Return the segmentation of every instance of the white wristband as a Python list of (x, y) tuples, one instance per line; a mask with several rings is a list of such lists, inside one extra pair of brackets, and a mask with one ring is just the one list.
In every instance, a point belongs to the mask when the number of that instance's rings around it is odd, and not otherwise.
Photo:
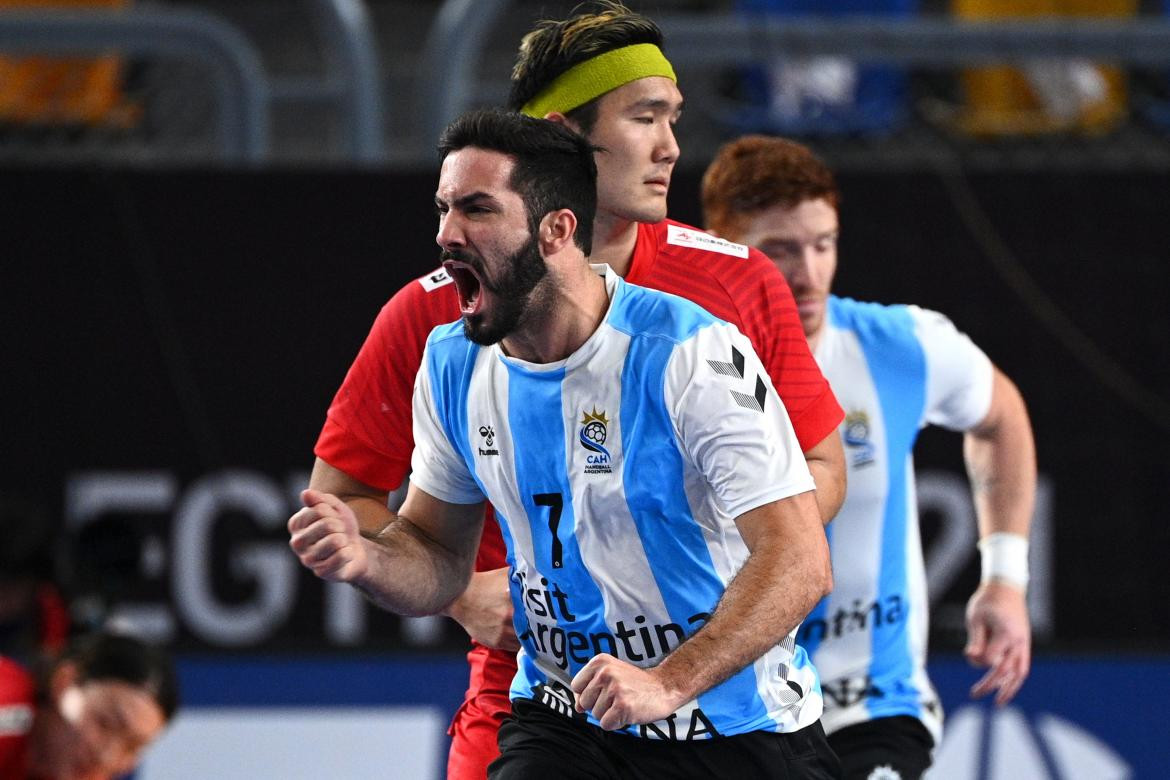
[(1003, 581), (1025, 590), (1029, 579), (1028, 552), (1029, 544), (1027, 538), (1018, 534), (1003, 532), (991, 533), (977, 543), (981, 554), (982, 583), (993, 579)]

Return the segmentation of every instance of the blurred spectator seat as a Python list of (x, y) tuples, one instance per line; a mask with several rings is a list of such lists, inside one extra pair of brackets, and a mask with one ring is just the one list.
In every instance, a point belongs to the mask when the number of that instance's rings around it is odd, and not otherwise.
[[(1146, 116), (1155, 123), (1165, 128), (1170, 128), (1170, 70), (1162, 76), (1165, 99), (1154, 101), (1147, 105), (1145, 112)], [(1162, 12), (1170, 21), (1170, 0), (1162, 0)]]
[[(1074, 131), (1092, 134), (1106, 133), (1124, 119), (1127, 109), (1125, 74), (1119, 67), (1080, 59), (1042, 59), (1016, 67), (1006, 66), (963, 68), (960, 79), (964, 102), (958, 118), (959, 129), (978, 137), (989, 137)], [(1132, 17), (1137, 9), (1137, 0), (952, 0), (953, 13), (961, 22), (1050, 17), (1111, 18)]]
[[(43, 125), (101, 125), (124, 127), (132, 125), (141, 113), (139, 107), (125, 99), (122, 88), (124, 63), (121, 57), (112, 54), (94, 58), (24, 57), (0, 57), (0, 121), (18, 124)], [(0, 0), (0, 14), (9, 11), (73, 11), (124, 8), (131, 0)]]
[[(806, 136), (869, 133), (881, 134), (893, 129), (905, 119), (907, 108), (907, 74), (903, 68), (885, 65), (869, 65), (838, 56), (788, 57), (781, 54), (760, 65), (737, 71), (738, 82), (731, 92), (743, 105), (735, 111), (729, 122), (741, 131), (759, 131)], [(913, 17), (918, 11), (918, 0), (840, 0), (830, 3), (819, 0), (737, 0), (736, 10), (746, 16), (799, 18), (856, 17)]]

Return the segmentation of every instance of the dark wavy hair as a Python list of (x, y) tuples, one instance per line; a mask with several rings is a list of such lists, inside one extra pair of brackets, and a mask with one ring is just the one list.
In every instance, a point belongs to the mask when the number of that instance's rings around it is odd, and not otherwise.
[(597, 203), (595, 149), (580, 135), (557, 123), (500, 110), (480, 110), (464, 114), (451, 123), (442, 134), (438, 147), (441, 158), (466, 147), (474, 147), (503, 153), (516, 161), (508, 183), (511, 189), (520, 194), (526, 206), (530, 230), (534, 236), (543, 217), (551, 211), (567, 209), (573, 212), (578, 222), (573, 242), (588, 256), (592, 248), (592, 229)]

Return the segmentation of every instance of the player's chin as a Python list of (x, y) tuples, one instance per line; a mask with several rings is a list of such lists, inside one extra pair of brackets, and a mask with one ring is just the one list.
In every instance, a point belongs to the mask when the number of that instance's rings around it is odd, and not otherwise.
[(651, 224), (660, 222), (667, 217), (667, 203), (664, 195), (633, 199), (622, 212), (621, 216), (632, 221)]
[(641, 222), (654, 223), (663, 221), (667, 216), (667, 204), (664, 196), (660, 199), (656, 199), (646, 206), (644, 213), (644, 218), (637, 220)]
[(799, 315), (806, 337), (811, 336), (819, 331), (824, 321), (824, 308), (812, 311), (800, 310)]

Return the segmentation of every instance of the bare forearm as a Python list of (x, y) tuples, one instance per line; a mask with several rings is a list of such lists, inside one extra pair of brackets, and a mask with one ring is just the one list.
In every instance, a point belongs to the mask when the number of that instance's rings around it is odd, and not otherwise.
[(815, 497), (819, 514), (824, 525), (828, 525), (839, 510), (843, 502), (845, 493), (845, 482), (843, 474), (839, 475), (834, 470), (832, 465), (820, 461), (808, 460), (808, 466), (817, 487)]
[(361, 534), (368, 539), (374, 538), (395, 520), (396, 516), (387, 506), (388, 493), (363, 483), (318, 458), (315, 462), (310, 478), (309, 488), (337, 496), (352, 508), (358, 520)]
[(385, 502), (370, 497), (356, 496), (340, 496), (354, 511), (358, 519), (361, 535), (368, 539), (375, 539), (386, 530), (398, 519), (396, 514), (389, 509)]
[(844, 500), (846, 488), (846, 479), (845, 457), (839, 433), (835, 429), (825, 439), (804, 453), (808, 467), (816, 485), (815, 497), (822, 524), (827, 525), (839, 510)]
[(363, 538), (362, 543), (367, 546), (370, 565), (366, 574), (352, 583), (381, 608), (400, 615), (419, 616), (439, 613), (463, 592), (470, 578), (471, 562), (431, 540), (406, 518), (397, 517), (374, 539)]
[(658, 667), (668, 686), (680, 692), (682, 700), (689, 700), (725, 680), (763, 655), (794, 629), (831, 587), (831, 573), (827, 544), (822, 532), (799, 544), (773, 539), (761, 540), (725, 592), (710, 620), (695, 634), (674, 650)]
[(1000, 531), (1027, 536), (1033, 510), (1036, 486), (1036, 459), (1032, 431), (1024, 403), (1017, 390), (1006, 378), (999, 375), (996, 379), (993, 413), (984, 424), (964, 436), (964, 453), (981, 536)]

